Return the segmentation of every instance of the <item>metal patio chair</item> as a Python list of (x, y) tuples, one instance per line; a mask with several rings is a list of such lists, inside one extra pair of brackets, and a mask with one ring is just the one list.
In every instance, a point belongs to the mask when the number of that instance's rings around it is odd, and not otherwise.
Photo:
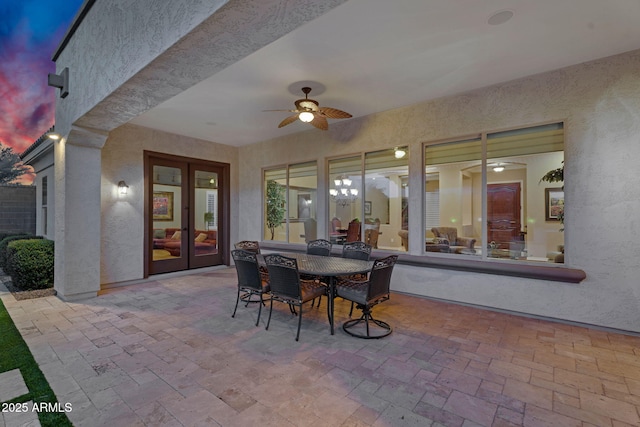
[[(388, 300), (390, 293), (390, 280), (393, 269), (398, 257), (397, 255), (392, 255), (382, 259), (376, 260), (369, 274), (368, 280), (364, 281), (344, 281), (336, 285), (336, 292), (338, 296), (355, 303), (357, 308), (362, 310), (362, 314), (360, 318), (346, 321), (343, 325), (343, 330), (350, 335), (360, 338), (371, 339), (383, 338), (392, 332), (392, 328), (388, 323), (373, 318), (371, 312), (373, 307), (378, 304)], [(365, 327), (365, 333), (356, 332), (353, 328), (363, 323)], [(382, 333), (372, 335), (371, 324), (377, 326), (377, 329), (382, 329)]]
[[(239, 301), (242, 299), (245, 303), (246, 308), (250, 302), (259, 302), (259, 308), (258, 317), (255, 325), (258, 326), (260, 318), (262, 306), (264, 305), (264, 300), (263, 295), (270, 291), (270, 286), (268, 281), (264, 281), (260, 272), (257, 257), (255, 253), (240, 249), (234, 249), (232, 255), (236, 268), (238, 279), (237, 299), (232, 317), (235, 317)], [(251, 295), (258, 295), (260, 299), (257, 301), (251, 301)], [(245, 295), (241, 296), (244, 291)]]
[[(269, 312), (269, 318), (266, 328), (268, 330), (271, 318), (273, 305), (274, 300), (288, 304), (290, 308), (295, 307), (299, 307), (296, 341), (299, 340), (303, 311), (303, 304), (321, 296), (326, 293), (327, 285), (321, 282), (314, 280), (307, 280), (301, 279), (296, 259), (277, 254), (271, 254), (264, 257), (270, 277), (271, 295), (271, 302)], [(295, 310), (291, 310), (295, 315)]]

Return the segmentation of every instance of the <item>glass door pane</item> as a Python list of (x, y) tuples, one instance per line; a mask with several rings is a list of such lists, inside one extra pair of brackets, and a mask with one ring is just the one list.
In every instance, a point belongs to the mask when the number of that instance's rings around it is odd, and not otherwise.
[(153, 182), (151, 199), (152, 229), (152, 260), (151, 273), (157, 273), (188, 268), (188, 262), (185, 243), (188, 218), (184, 216), (185, 199), (187, 195), (184, 186), (186, 167), (179, 163), (159, 162), (152, 167)]
[(220, 202), (220, 175), (215, 167), (191, 166), (193, 184), (191, 210), (193, 215), (190, 228), (189, 242), (191, 254), (191, 267), (199, 267), (220, 264), (219, 244)]

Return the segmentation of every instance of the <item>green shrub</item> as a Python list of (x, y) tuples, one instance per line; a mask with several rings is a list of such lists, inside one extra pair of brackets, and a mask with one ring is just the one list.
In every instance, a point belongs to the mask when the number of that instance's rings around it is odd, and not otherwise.
[(42, 236), (33, 236), (25, 233), (15, 234), (15, 233), (0, 239), (0, 267), (6, 272), (7, 263), (6, 265), (7, 257), (7, 247), (9, 243), (16, 240), (31, 239), (42, 239)]
[(49, 288), (53, 286), (54, 278), (54, 241), (43, 239), (30, 239), (28, 240), (19, 240), (10, 242), (7, 249), (7, 272), (11, 276), (13, 284), (17, 288), (25, 290)]

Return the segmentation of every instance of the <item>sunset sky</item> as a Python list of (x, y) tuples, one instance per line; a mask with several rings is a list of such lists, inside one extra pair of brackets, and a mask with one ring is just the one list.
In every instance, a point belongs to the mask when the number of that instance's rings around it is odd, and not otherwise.
[(14, 152), (21, 153), (50, 128), (54, 123), (54, 104), (56, 89), (47, 86), (47, 74), (56, 71), (51, 57), (84, 0), (0, 0), (0, 88), (0, 143), (13, 148)]

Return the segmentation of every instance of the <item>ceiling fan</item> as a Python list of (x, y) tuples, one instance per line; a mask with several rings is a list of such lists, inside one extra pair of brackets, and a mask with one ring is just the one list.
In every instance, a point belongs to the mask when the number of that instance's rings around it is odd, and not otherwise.
[(279, 124), (279, 128), (283, 127), (294, 122), (298, 119), (305, 123), (309, 123), (319, 129), (324, 130), (328, 130), (328, 123), (327, 118), (336, 119), (352, 118), (352, 115), (341, 110), (329, 107), (320, 107), (317, 101), (307, 98), (312, 88), (303, 86), (302, 90), (305, 95), (305, 99), (299, 99), (295, 101), (296, 110), (263, 110), (266, 111), (287, 111), (295, 113), (295, 114), (286, 118)]

